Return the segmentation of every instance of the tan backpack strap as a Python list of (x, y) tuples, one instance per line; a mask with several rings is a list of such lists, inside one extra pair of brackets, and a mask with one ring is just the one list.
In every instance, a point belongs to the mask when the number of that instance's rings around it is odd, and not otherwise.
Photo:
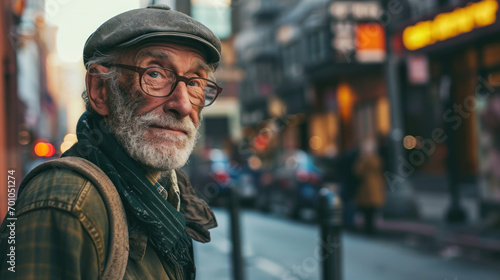
[(47, 169), (56, 168), (68, 169), (77, 172), (90, 181), (97, 188), (101, 195), (108, 211), (108, 215), (110, 227), (110, 234), (109, 252), (103, 274), (101, 279), (106, 280), (110, 280), (123, 279), (129, 255), (129, 244), (128, 227), (124, 208), (119, 195), (114, 185), (109, 178), (101, 169), (91, 162), (85, 159), (77, 157), (65, 157), (46, 162), (34, 169), (31, 173), (37, 174)]

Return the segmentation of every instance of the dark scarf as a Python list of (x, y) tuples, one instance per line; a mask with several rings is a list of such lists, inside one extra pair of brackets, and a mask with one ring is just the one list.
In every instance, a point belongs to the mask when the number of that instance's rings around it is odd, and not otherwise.
[(147, 234), (149, 239), (159, 255), (171, 261), (174, 259), (190, 268), (194, 265), (190, 255), (191, 240), (186, 231), (186, 220), (183, 214), (176, 210), (167, 200), (162, 197), (155, 187), (146, 177), (146, 172), (137, 162), (130, 158), (108, 129), (103, 118), (92, 114), (84, 113), (78, 122), (77, 131), (78, 142), (61, 156), (74, 156), (87, 159), (103, 170), (116, 187), (127, 212), (127, 216), (131, 216)]

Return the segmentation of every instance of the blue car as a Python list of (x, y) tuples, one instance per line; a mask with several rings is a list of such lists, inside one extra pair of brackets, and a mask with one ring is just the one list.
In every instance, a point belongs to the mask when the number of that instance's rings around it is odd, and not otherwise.
[(270, 210), (273, 212), (294, 218), (300, 218), (304, 216), (305, 211), (311, 213), (315, 212), (319, 189), (321, 188), (322, 182), (322, 171), (315, 165), (313, 157), (307, 153), (301, 150), (289, 150), (280, 155), (273, 172), (274, 178), (273, 183), (268, 190), (268, 199)]

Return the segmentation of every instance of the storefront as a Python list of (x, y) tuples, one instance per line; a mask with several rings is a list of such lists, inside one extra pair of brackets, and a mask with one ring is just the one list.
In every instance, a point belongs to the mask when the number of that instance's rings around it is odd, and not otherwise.
[[(379, 20), (384, 11), (378, 1), (324, 1), (300, 1), (295, 8), (277, 18), (270, 37), (267, 29), (262, 29), (258, 38), (247, 44), (248, 48), (241, 47), (240, 52), (246, 63), (246, 81), (242, 85), (242, 121), (244, 126), (253, 126), (256, 131), (261, 131), (262, 127), (279, 132), (277, 148), (304, 150), (319, 157), (331, 156), (357, 149), (364, 139), (386, 137), (390, 129), (389, 106), (383, 68), (385, 60), (385, 33), (383, 25)], [(277, 120), (287, 124), (282, 127), (265, 127)], [(283, 108), (279, 113), (271, 113), (270, 107)], [(267, 106), (257, 105), (256, 100), (267, 101)], [(273, 103), (282, 105), (276, 107)]]
[[(316, 122), (330, 125), (334, 125), (330, 132), (320, 129), (323, 125), (317, 124), (315, 131), (311, 130), (311, 136), (320, 136), (325, 146), (317, 151), (321, 153), (330, 151), (332, 148), (340, 152), (357, 149), (362, 142), (366, 139), (380, 140), (388, 135), (390, 128), (390, 111), (382, 65), (371, 67), (357, 64), (352, 73), (345, 71), (341, 74), (331, 72), (330, 79), (320, 80), (314, 83), (314, 101), (311, 112)], [(325, 134), (324, 138), (321, 134)]]
[[(338, 1), (330, 3), (327, 7), (328, 24), (326, 25), (327, 43), (319, 46), (317, 53), (325, 54), (326, 59), (306, 64), (306, 72), (313, 90), (309, 96), (313, 101), (311, 107), (312, 116), (310, 122), (310, 140), (313, 148), (313, 152), (319, 156), (328, 156), (357, 149), (365, 139), (379, 140), (387, 135), (390, 127), (388, 102), (383, 67), (385, 59), (385, 32), (383, 26), (379, 20), (383, 12), (382, 8), (378, 2), (374, 1), (357, 2)], [(314, 45), (314, 37), (310, 37), (307, 45)], [(307, 34), (323, 33), (311, 31)], [(314, 61), (312, 56), (308, 61)], [(325, 51), (320, 50), (327, 47)]]
[(499, 4), (497, 0), (483, 0), (479, 1), (462, 2), (460, 6), (448, 7), (438, 13), (408, 24), (402, 27), (396, 37), (399, 41), (402, 60), (401, 71), (402, 106), (405, 113), (405, 139), (404, 144), (410, 154), (417, 149), (425, 156), (424, 160), (415, 162), (414, 166), (418, 172), (437, 175), (445, 173), (452, 184), (475, 189), (480, 195), (484, 209), (500, 205), (500, 152), (500, 42), (498, 38), (500, 34)]

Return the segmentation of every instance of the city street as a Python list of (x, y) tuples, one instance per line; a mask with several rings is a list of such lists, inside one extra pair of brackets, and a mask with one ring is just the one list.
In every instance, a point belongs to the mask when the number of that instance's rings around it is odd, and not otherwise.
[[(108, 234), (105, 220), (114, 221), (125, 212), (131, 239), (129, 260), (125, 269), (127, 279), (163, 279), (178, 267), (190, 276), (193, 260), (185, 253), (189, 241), (183, 231), (199, 240), (206, 240), (206, 232), (196, 238), (194, 231), (215, 223), (206, 206), (195, 199), (194, 194), (214, 206), (218, 227), (211, 230), (211, 243), (193, 243), (198, 280), (322, 280), (323, 259), (333, 253), (322, 251), (330, 245), (340, 250), (342, 280), (500, 280), (500, 0), (377, 0), (355, 1), (317, 0), (88, 0), (3, 0), (0, 5), (0, 177), (0, 223), (29, 212), (10, 232), (0, 232), (0, 254), (26, 273), (52, 280), (52, 272), (82, 273), (81, 279), (105, 278), (109, 271), (100, 265), (104, 252), (87, 253), (88, 248), (122, 248), (110, 234), (123, 234), (117, 227)], [(230, 216), (225, 206), (234, 194), (243, 206), (240, 215), (243, 277), (234, 272)], [(342, 219), (350, 231), (323, 241), (318, 221), (336, 223)], [(97, 216), (108, 203), (100, 204), (99, 195), (112, 206), (122, 202), (124, 210)], [(115, 204), (97, 184), (109, 178), (104, 185), (118, 192)], [(173, 247), (177, 262), (161, 265)], [(323, 201), (325, 188), (335, 195)], [(0, 280), (6, 263), (0, 257)], [(106, 264), (117, 263), (110, 253)], [(311, 209), (323, 209), (319, 216)], [(185, 228), (180, 215), (189, 223)]]
[[(251, 280), (282, 279), (320, 279), (321, 269), (316, 259), (317, 254), (319, 231), (317, 225), (297, 222), (274, 216), (264, 214), (251, 210), (243, 210), (241, 219), (243, 236), (243, 245), (246, 279)], [(499, 280), (500, 270), (484, 265), (457, 259), (448, 259), (404, 245), (402, 242), (368, 238), (360, 235), (346, 233), (343, 239), (344, 265), (344, 280), (374, 280), (378, 279), (393, 280)], [(231, 248), (229, 229), (229, 217), (225, 209), (215, 209), (219, 225), (217, 229), (212, 230), (212, 241), (207, 244), (195, 243), (195, 254), (197, 265), (197, 279), (204, 280), (216, 280), (232, 279), (230, 254)]]

